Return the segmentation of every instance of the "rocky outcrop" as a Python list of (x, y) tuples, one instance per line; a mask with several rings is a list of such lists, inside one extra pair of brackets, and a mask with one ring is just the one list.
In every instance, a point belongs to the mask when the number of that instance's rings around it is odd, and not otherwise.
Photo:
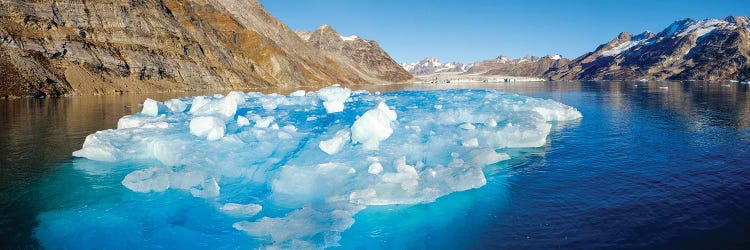
[(746, 17), (728, 17), (722, 20), (715, 19), (699, 20), (685, 19), (674, 23), (656, 35), (648, 31), (636, 36), (623, 32), (616, 38), (593, 51), (575, 59), (566, 66), (550, 72), (545, 75), (554, 80), (636, 80), (640, 79), (657, 80), (724, 80), (733, 79), (737, 76), (739, 68), (747, 63), (750, 56), (750, 20)]
[(376, 83), (398, 83), (409, 82), (413, 80), (412, 75), (401, 67), (374, 41), (363, 39), (357, 36), (342, 36), (329, 25), (324, 25), (312, 32), (298, 31), (297, 34), (304, 40), (314, 47), (320, 50), (328, 57), (332, 59), (348, 71), (355, 72), (369, 82)]
[[(32, 96), (74, 94), (103, 94), (123, 91), (142, 92), (209, 89), (312, 86), (336, 83), (345, 84), (371, 84), (369, 71), (351, 71), (349, 65), (345, 65), (300, 38), (285, 25), (269, 14), (257, 0), (112, 0), (96, 1), (74, 0), (0, 0), (0, 96)], [(391, 79), (401, 80), (402, 74), (390, 79), (387, 71), (375, 77), (385, 82)]]

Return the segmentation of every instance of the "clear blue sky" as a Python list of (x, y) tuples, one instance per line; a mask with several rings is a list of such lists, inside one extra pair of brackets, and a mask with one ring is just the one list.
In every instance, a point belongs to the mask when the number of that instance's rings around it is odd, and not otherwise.
[(517, 57), (528, 55), (540, 56), (558, 53), (569, 58), (575, 58), (614, 38), (620, 32), (640, 33), (648, 29), (657, 33), (673, 22), (689, 17), (694, 19), (723, 18), (729, 15), (750, 15), (750, 0), (603, 0), (599, 1), (577, 0), (477, 0), (473, 1), (443, 0), (260, 0), (270, 13), (295, 30), (313, 30), (322, 24), (329, 24), (343, 35), (355, 34), (366, 39), (376, 40), (397, 62), (413, 62), (428, 56), (435, 56), (444, 61), (468, 62), (496, 57), (502, 55)]

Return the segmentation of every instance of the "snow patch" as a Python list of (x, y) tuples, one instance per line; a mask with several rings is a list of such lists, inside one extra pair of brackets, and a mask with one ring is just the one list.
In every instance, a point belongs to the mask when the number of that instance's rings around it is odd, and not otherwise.
[(344, 41), (354, 41), (358, 39), (359, 39), (359, 37), (355, 35), (350, 35), (352, 36), (340, 36), (340, 38)]

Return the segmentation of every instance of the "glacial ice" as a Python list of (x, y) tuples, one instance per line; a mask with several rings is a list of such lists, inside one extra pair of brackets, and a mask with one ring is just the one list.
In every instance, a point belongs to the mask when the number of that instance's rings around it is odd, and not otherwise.
[(391, 125), (397, 118), (396, 112), (390, 109), (384, 102), (380, 102), (375, 109), (370, 110), (366, 112), (359, 118), (355, 121), (351, 128), (352, 130), (352, 141), (356, 143), (358, 142), (362, 144), (364, 150), (376, 150), (378, 147), (380, 142), (388, 138), (393, 132)]
[[(483, 167), (510, 159), (505, 148), (545, 146), (553, 123), (581, 118), (581, 112), (558, 102), (487, 90), (406, 91), (377, 94), (333, 86), (309, 93), (299, 91), (287, 96), (271, 94), (232, 92), (225, 96), (220, 95), (175, 99), (163, 102), (146, 100), (143, 112), (121, 118), (116, 128), (88, 135), (82, 148), (72, 155), (95, 161), (119, 163), (127, 171), (119, 179), (128, 192), (145, 195), (175, 192), (180, 195), (208, 202), (216, 213), (231, 217), (224, 227), (244, 233), (260, 246), (288, 248), (316, 248), (336, 246), (343, 232), (354, 224), (354, 215), (369, 206), (428, 203), (452, 193), (483, 187), (486, 182)], [(225, 219), (212, 221), (208, 218), (203, 223), (223, 223)], [(152, 199), (172, 196), (148, 196)], [(66, 227), (51, 227), (62, 231)], [(85, 230), (74, 226), (70, 230)], [(65, 235), (77, 233), (69, 230)]]
[(190, 133), (196, 136), (200, 137), (204, 137), (208, 140), (217, 140), (223, 137), (225, 133), (225, 125), (224, 121), (216, 117), (210, 116), (201, 116), (192, 118), (189, 123)]
[(344, 104), (351, 94), (351, 90), (346, 88), (342, 88), (335, 86), (331, 86), (317, 91), (317, 94), (323, 102), (324, 107), (328, 113), (335, 113), (340, 112), (344, 110)]
[(339, 130), (334, 136), (334, 137), (329, 140), (321, 141), (319, 144), (320, 149), (330, 155), (336, 154), (342, 149), (344, 145), (350, 141), (351, 137), (349, 130)]
[(255, 204), (244, 204), (230, 203), (226, 203), (219, 209), (226, 213), (237, 216), (250, 217), (254, 216), (262, 210), (262, 206)]
[(145, 115), (152, 116), (157, 116), (162, 108), (163, 104), (157, 101), (153, 100), (149, 98), (148, 100), (147, 98), (143, 104), (143, 107), (141, 113)]
[(164, 105), (171, 111), (169, 112), (178, 113), (184, 112), (187, 107), (186, 103), (179, 99), (172, 99), (165, 102), (164, 101)]

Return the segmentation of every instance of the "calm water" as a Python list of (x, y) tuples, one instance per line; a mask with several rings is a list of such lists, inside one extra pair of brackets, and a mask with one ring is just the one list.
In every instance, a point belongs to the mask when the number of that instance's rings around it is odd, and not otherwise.
[[(577, 108), (585, 117), (580, 121), (555, 127), (546, 147), (508, 152), (517, 157), (485, 170), (489, 184), (479, 189), (450, 195), (430, 204), (411, 206), (389, 206), (369, 208), (357, 214), (354, 226), (345, 232), (341, 241), (343, 248), (574, 248), (747, 248), (750, 244), (750, 101), (747, 85), (707, 83), (667, 83), (572, 82), (568, 83), (525, 83), (457, 86), (471, 88), (485, 87), (537, 97), (553, 99)], [(86, 174), (70, 168), (71, 152), (80, 148), (86, 135), (96, 131), (116, 127), (118, 118), (141, 110), (137, 105), (147, 97), (164, 100), (186, 94), (140, 96), (136, 95), (0, 101), (0, 248), (36, 247), (33, 231), (40, 213), (75, 206), (77, 192), (87, 192), (92, 187)], [(436, 86), (409, 85), (371, 88), (375, 91), (392, 91), (402, 89), (432, 89)]]

